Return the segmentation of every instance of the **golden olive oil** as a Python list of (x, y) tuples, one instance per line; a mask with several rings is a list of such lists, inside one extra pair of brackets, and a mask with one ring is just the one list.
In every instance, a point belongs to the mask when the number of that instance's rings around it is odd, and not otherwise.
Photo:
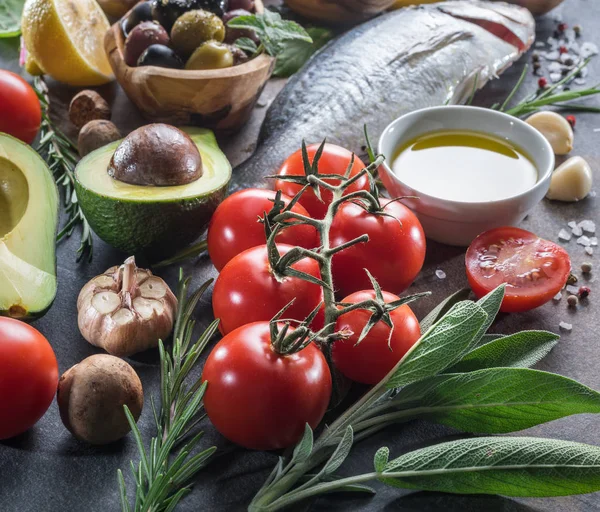
[(415, 138), (402, 145), (396, 153), (392, 166), (395, 173), (401, 181), (418, 192), (442, 199), (465, 202), (476, 202), (500, 200), (515, 196), (532, 188), (538, 180), (538, 172), (534, 164), (524, 151), (509, 141), (487, 134), (473, 131), (449, 130), (428, 133)]

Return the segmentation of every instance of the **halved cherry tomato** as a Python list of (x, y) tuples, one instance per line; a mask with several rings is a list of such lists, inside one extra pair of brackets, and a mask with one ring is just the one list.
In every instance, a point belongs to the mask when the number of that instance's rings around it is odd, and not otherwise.
[(550, 301), (564, 286), (570, 273), (571, 265), (569, 255), (563, 248), (552, 242), (540, 238), (531, 232), (513, 227), (501, 227), (486, 232), (478, 236), (471, 244), (466, 253), (466, 262), (467, 276), (471, 287), (476, 296), (481, 298), (501, 284), (506, 283), (505, 296), (501, 306), (502, 312), (521, 312), (536, 308)]
[(371, 214), (355, 203), (346, 203), (341, 206), (334, 219), (330, 234), (331, 246), (336, 247), (367, 233), (369, 237), (368, 242), (355, 245), (334, 255), (332, 263), (334, 285), (339, 296), (345, 296), (357, 291), (372, 288), (371, 283), (364, 269), (368, 269), (378, 282), (382, 289), (394, 293), (400, 293), (409, 287), (420, 271), (424, 263), (426, 246), (425, 236), (419, 220), (408, 208), (396, 201), (388, 202), (384, 206), (384, 215)]
[(41, 106), (38, 98), (32, 87), (22, 78), (16, 74), (9, 71), (0, 69), (0, 131), (13, 136), (28, 144), (32, 143), (40, 127), (41, 121)]
[[(220, 331), (226, 334), (243, 325), (258, 321), (269, 321), (294, 298), (294, 302), (285, 313), (285, 318), (303, 321), (323, 300), (322, 288), (297, 277), (284, 277), (280, 279), (275, 276), (269, 262), (266, 244), (247, 250), (235, 257), (223, 268), (215, 283), (212, 300), (214, 316), (220, 319)], [(320, 279), (319, 264), (311, 258), (303, 258), (291, 267)], [(293, 248), (289, 245), (276, 244), (282, 256)]]
[[(323, 152), (318, 164), (319, 174), (329, 174), (344, 175), (351, 160), (352, 153), (342, 147), (326, 143)], [(325, 215), (333, 197), (330, 190), (320, 190), (322, 201), (317, 198), (312, 190), (308, 189), (303, 194), (299, 201), (313, 218), (322, 219)], [(302, 150), (298, 150), (287, 159), (277, 173), (283, 176), (305, 176), (302, 154)], [(275, 189), (280, 190), (289, 197), (295, 196), (302, 187), (297, 184), (278, 179), (275, 184)], [(345, 195), (358, 190), (369, 190), (368, 176), (364, 175), (345, 190)], [(355, 156), (350, 176), (355, 176), (366, 166), (359, 158)], [(311, 164), (320, 144), (313, 144), (306, 147)], [(333, 184), (339, 184), (339, 180), (326, 180)]]
[[(245, 189), (229, 196), (220, 204), (211, 219), (208, 230), (208, 251), (215, 268), (220, 271), (231, 259), (245, 250), (266, 243), (264, 225), (258, 220), (273, 207), (276, 192), (271, 190), (257, 189)], [(295, 225), (282, 230), (277, 236), (278, 243), (283, 243), (310, 249), (319, 245), (316, 229), (312, 226), (306, 225)], [(300, 204), (296, 204), (291, 211), (305, 216), (309, 216), (308, 212)], [(292, 199), (283, 194), (281, 199), (287, 206)]]
[(230, 440), (249, 449), (262, 450), (273, 450), (292, 446), (302, 437), (306, 422), (314, 429), (321, 421), (329, 403), (332, 385), (331, 375), (325, 357), (315, 345), (311, 344), (295, 354), (279, 355), (272, 349), (269, 322), (257, 322), (238, 328), (223, 338), (210, 353), (203, 370), (202, 380), (208, 382), (203, 404), (210, 420), (219, 432)]
[[(360, 344), (356, 345), (362, 331), (371, 316), (371, 312), (359, 309), (351, 311), (341, 316), (336, 323), (336, 332), (346, 330), (353, 333), (349, 338), (334, 342), (332, 349), (332, 356), (334, 364), (345, 376), (354, 381), (370, 385), (376, 384), (384, 378), (420, 338), (420, 324), (412, 311), (406, 304), (390, 312), (390, 316), (394, 325), (394, 329), (390, 339), (390, 328), (381, 321), (374, 326)], [(357, 303), (376, 298), (373, 290), (366, 290), (354, 293), (344, 299), (344, 303)], [(383, 292), (385, 302), (389, 303), (399, 299), (396, 295), (387, 292)]]
[(0, 317), (0, 439), (5, 439), (21, 434), (33, 426), (44, 414), (52, 402), (56, 391), (59, 377), (56, 358), (52, 348), (44, 336), (34, 328), (27, 324), (11, 318)]

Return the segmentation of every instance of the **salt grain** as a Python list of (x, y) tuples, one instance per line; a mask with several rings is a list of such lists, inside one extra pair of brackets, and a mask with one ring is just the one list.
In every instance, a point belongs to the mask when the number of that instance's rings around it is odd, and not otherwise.
[(598, 46), (595, 44), (590, 42), (586, 42), (581, 45), (580, 53), (583, 58), (587, 58), (592, 56), (598, 54)]
[(574, 228), (578, 226), (576, 225), (578, 225), (576, 221), (571, 221), (567, 223), (570, 228)]
[(435, 275), (441, 280), (445, 279), (446, 278), (446, 274), (443, 270), (439, 269), (435, 271)]
[(577, 286), (572, 285), (568, 285), (567, 284), (566, 289), (569, 294), (577, 295), (579, 291), (579, 287)]
[(572, 229), (571, 230), (573, 235), (579, 237), (583, 235), (583, 231), (581, 227), (577, 225), (578, 226), (572, 227)]
[(591, 237), (590, 240), (590, 245), (593, 246), (597, 246), (598, 244), (598, 238), (596, 237)]
[(555, 302), (559, 302), (562, 298), (562, 292), (558, 292), (553, 298), (553, 299)]
[(535, 44), (536, 49), (537, 48), (541, 48), (545, 47), (545, 43), (541, 41), (537, 41)]
[(571, 331), (572, 329), (572, 324), (571, 324), (564, 322), (560, 322), (559, 325), (560, 328), (565, 331)]
[(594, 251), (592, 247), (585, 247), (585, 250), (586, 254), (590, 255), (591, 257), (594, 253)]
[(544, 56), (546, 60), (555, 61), (558, 59), (559, 59), (560, 55), (559, 51), (553, 50), (555, 51), (546, 52), (544, 55)]
[(558, 239), (562, 241), (567, 241), (571, 240), (572, 236), (572, 234), (566, 230), (565, 229), (561, 229), (558, 235)]
[[(549, 67), (547, 68), (550, 73), (554, 73), (559, 72), (562, 70), (562, 65), (558, 62), (553, 62), (547, 66)], [(562, 60), (562, 55), (561, 58)]]
[(562, 77), (562, 73), (558, 72), (559, 73), (550, 73), (549, 76), (550, 80), (554, 83), (556, 83), (560, 81)]
[(595, 233), (596, 229), (595, 223), (591, 220), (584, 220), (580, 222), (579, 222), (578, 226), (583, 229), (583, 231), (590, 233)]
[(579, 237), (577, 240), (577, 244), (581, 245), (585, 247), (586, 247), (591, 245), (591, 241), (590, 238), (584, 235), (584, 236)]

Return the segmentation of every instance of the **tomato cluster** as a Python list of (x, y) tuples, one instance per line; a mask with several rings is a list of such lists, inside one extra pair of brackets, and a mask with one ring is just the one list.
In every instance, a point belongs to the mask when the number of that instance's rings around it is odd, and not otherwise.
[[(289, 157), (280, 169), (274, 190), (248, 189), (231, 195), (219, 206), (210, 223), (208, 235), (208, 252), (219, 273), (213, 292), (213, 311), (224, 336), (208, 357), (202, 379), (209, 382), (204, 401), (208, 416), (219, 431), (232, 441), (251, 449), (277, 449), (293, 445), (302, 434), (305, 425), (318, 426), (330, 401), (332, 377), (324, 355), (314, 342), (289, 355), (275, 351), (269, 322), (283, 309), (285, 322), (298, 324), (317, 311), (311, 326), (314, 332), (324, 327), (324, 297), (319, 262), (298, 252), (298, 248), (317, 250), (322, 240), (314, 225), (286, 221), (281, 229), (272, 233), (270, 212), (286, 209), (307, 219), (324, 219), (333, 198), (331, 190), (319, 186), (318, 195), (312, 187), (297, 196), (302, 186), (284, 178), (305, 176), (305, 164), (302, 149)], [(344, 303), (353, 303), (375, 298), (367, 269), (385, 290), (384, 301), (391, 302), (414, 281), (424, 263), (425, 239), (422, 227), (413, 213), (399, 202), (389, 200), (376, 212), (349, 201), (342, 203), (336, 212), (329, 230), (331, 248), (339, 247), (362, 235), (368, 235), (368, 240), (336, 253), (331, 262), (336, 297)], [(375, 384), (387, 374), (420, 337), (419, 323), (408, 306), (402, 306), (390, 312), (394, 325), (393, 331), (381, 321), (357, 344), (359, 337), (372, 313), (359, 308), (340, 316), (335, 327), (344, 338), (334, 344), (332, 357), (339, 370), (352, 380), (366, 384)], [(316, 144), (306, 147), (309, 163), (321, 175), (346, 175), (358, 178), (344, 191), (344, 195), (370, 190), (371, 181), (366, 174), (358, 175), (366, 166), (347, 149), (325, 143), (321, 149)], [(280, 269), (278, 262), (297, 253), (289, 266)], [(333, 186), (340, 184), (340, 179), (325, 178)], [(276, 243), (266, 245), (268, 235)]]

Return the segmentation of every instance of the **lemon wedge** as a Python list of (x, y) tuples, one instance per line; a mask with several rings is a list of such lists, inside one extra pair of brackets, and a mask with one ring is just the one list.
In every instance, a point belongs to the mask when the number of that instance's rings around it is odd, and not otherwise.
[(111, 81), (114, 77), (103, 45), (104, 37), (110, 26), (105, 15), (95, 0), (26, 0), (22, 18), (22, 33), (25, 45), (32, 62), (39, 68), (57, 80), (73, 86), (91, 86), (100, 85)]

